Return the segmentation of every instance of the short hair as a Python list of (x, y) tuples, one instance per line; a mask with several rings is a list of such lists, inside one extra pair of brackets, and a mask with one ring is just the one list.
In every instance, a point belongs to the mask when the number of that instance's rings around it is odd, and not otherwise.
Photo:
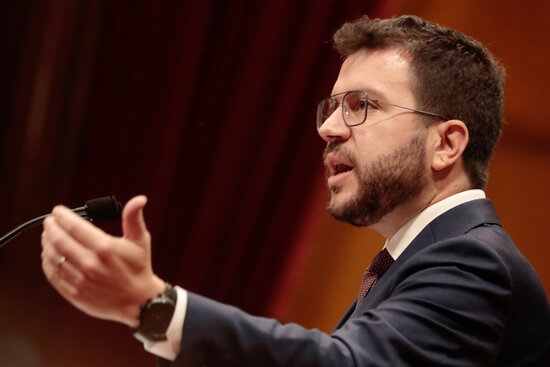
[(417, 16), (405, 15), (386, 19), (370, 19), (366, 16), (345, 24), (333, 36), (334, 48), (345, 58), (362, 48), (373, 49), (384, 49), (395, 48), (405, 51), (410, 57), (410, 65), (416, 82), (411, 86), (416, 99), (417, 108), (462, 121), (466, 124), (470, 137), (463, 156), (465, 168), (473, 188), (485, 189), (488, 182), (488, 167), (502, 129), (505, 70), (501, 65), (481, 43), (459, 32), (425, 20)]

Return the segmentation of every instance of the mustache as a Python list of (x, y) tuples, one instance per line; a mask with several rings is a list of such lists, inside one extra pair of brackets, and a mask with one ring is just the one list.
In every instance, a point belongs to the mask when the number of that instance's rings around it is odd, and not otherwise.
[(331, 176), (330, 170), (326, 162), (326, 158), (328, 154), (333, 153), (337, 155), (344, 160), (349, 163), (355, 168), (359, 168), (356, 160), (354, 155), (350, 151), (350, 150), (344, 147), (342, 143), (328, 143), (324, 151), (323, 156), (323, 163), (325, 170), (325, 178), (327, 179)]
[(351, 164), (355, 167), (358, 166), (354, 155), (345, 147), (344, 147), (342, 143), (328, 143), (324, 151), (323, 156), (323, 162), (325, 162), (328, 154), (333, 153), (337, 155)]
[(326, 147), (323, 154), (323, 160), (325, 160), (329, 153), (338, 153), (339, 150), (341, 150), (341, 144), (329, 143), (326, 146)]

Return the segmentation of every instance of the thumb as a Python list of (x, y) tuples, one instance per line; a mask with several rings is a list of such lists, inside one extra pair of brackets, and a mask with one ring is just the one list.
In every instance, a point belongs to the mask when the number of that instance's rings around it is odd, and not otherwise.
[(124, 238), (139, 241), (149, 234), (144, 220), (143, 209), (147, 202), (147, 197), (143, 195), (139, 195), (128, 201), (123, 210), (122, 217), (122, 229)]

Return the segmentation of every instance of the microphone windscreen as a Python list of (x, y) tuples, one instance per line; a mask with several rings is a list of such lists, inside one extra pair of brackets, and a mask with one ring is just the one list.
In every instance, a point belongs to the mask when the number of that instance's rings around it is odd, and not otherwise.
[(85, 208), (88, 218), (94, 221), (106, 221), (113, 220), (121, 218), (122, 210), (122, 204), (117, 200), (115, 196), (109, 196), (90, 200), (86, 202)]

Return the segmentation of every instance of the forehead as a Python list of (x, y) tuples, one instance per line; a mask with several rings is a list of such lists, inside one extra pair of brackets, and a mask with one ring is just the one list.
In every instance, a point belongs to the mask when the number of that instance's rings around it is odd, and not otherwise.
[(411, 88), (413, 79), (411, 74), (408, 55), (397, 49), (370, 50), (366, 49), (360, 49), (346, 58), (342, 66), (337, 80), (331, 94), (335, 94), (352, 90), (365, 90), (369, 93), (369, 97), (383, 99), (395, 103), (414, 103), (414, 99)]

